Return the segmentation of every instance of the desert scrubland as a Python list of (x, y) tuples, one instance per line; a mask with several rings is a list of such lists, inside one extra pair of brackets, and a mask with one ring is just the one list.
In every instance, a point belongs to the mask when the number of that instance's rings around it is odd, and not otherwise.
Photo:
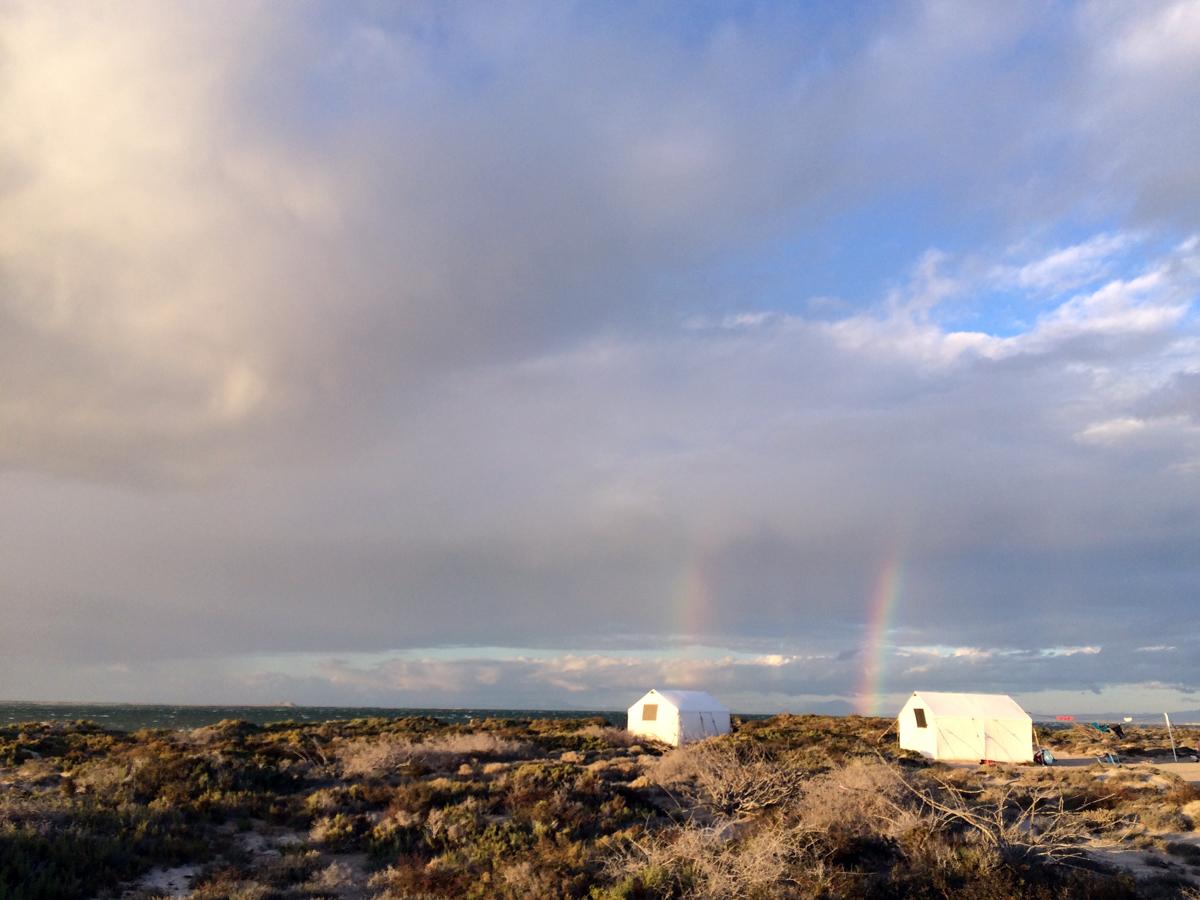
[[(638, 742), (600, 720), (487, 720), (459, 726), (424, 717), (260, 726), (231, 721), (188, 731), (113, 732), (87, 722), (0, 727), (0, 897), (411, 898), (451, 897), (578, 898), (725, 897), (1200, 897), (1200, 788), (1157, 762), (1170, 757), (1164, 730), (1132, 727), (1123, 742), (1077, 729), (1039, 732), (1039, 740), (1072, 764), (1053, 767), (930, 764), (898, 749), (890, 719), (784, 716), (738, 723), (734, 734), (677, 750)], [(1109, 750), (1134, 763), (1116, 767), (1083, 763)], [(1175, 735), (1190, 756), (1200, 735), (1186, 730)]]

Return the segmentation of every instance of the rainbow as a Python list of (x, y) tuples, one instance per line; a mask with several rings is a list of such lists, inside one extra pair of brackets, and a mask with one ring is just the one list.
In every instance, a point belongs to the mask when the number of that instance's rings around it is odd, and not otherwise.
[(691, 641), (699, 640), (712, 628), (712, 595), (710, 586), (708, 554), (704, 549), (697, 549), (691, 555), (678, 580), (674, 593), (674, 611), (677, 634)]
[(884, 679), (888, 636), (894, 611), (902, 590), (903, 578), (903, 567), (900, 548), (896, 546), (888, 556), (875, 578), (869, 601), (867, 628), (862, 649), (864, 662), (862, 676), (857, 693), (857, 711), (863, 715), (874, 715), (878, 714)]

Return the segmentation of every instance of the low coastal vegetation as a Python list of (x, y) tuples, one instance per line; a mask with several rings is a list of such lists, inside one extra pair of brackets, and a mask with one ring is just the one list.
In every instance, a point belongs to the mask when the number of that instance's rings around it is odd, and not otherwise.
[[(735, 733), (679, 749), (639, 743), (601, 719), (489, 720), (453, 725), (428, 717), (259, 726), (233, 720), (190, 731), (112, 731), (87, 723), (0, 726), (0, 898), (147, 897), (186, 894), (199, 898), (430, 897), (588, 898), (599, 900), (670, 897), (965, 897), (983, 900), (1023, 897), (1200, 897), (1200, 789), (1172, 775), (1146, 767), (947, 766), (928, 763), (898, 749), (890, 720), (785, 715), (736, 723)], [(1059, 753), (1161, 756), (1167, 735), (1160, 730), (1129, 727), (1124, 740), (1079, 729), (1040, 730), (1039, 741)], [(1185, 731), (1175, 736), (1192, 755), (1199, 735)]]

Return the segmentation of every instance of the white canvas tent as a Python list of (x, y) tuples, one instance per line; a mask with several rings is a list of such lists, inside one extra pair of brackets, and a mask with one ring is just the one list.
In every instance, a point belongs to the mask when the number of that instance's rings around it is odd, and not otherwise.
[(928, 758), (937, 760), (1031, 762), (1033, 758), (1032, 718), (1008, 695), (952, 693), (919, 691), (913, 693), (898, 716), (899, 747), (918, 752)]
[(628, 729), (631, 733), (648, 737), (676, 746), (684, 743), (730, 732), (730, 710), (706, 692), (698, 691), (664, 690), (660, 691), (652, 689), (628, 709)]

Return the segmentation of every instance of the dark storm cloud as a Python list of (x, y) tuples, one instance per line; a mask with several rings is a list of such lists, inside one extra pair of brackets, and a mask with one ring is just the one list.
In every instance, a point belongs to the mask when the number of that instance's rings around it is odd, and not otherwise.
[[(453, 645), (618, 651), (691, 640), (752, 653), (810, 656), (824, 663), (708, 666), (698, 673), (742, 696), (842, 695), (857, 684), (862, 621), (879, 567), (898, 554), (907, 574), (893, 642), (1024, 653), (1026, 676), (1001, 676), (979, 661), (973, 677), (1104, 685), (1104, 672), (1178, 685), (1178, 656), (1126, 649), (1163, 644), (1196, 593), (1200, 435), (1195, 402), (1197, 247), (1200, 133), (1181, 112), (1196, 91), (1198, 4), (1040, 6), (926, 3), (901, 6), (852, 23), (770, 7), (688, 26), (611, 8), (507, 5), (410, 7), (387, 17), (368, 6), (287, 7), (15, 4), (1, 15), (0, 154), (0, 521), (4, 531), (0, 673), (35, 686), (39, 670), (73, 665), (123, 692), (122, 665), (183, 673), (184, 662), (291, 652), (336, 655)], [(890, 295), (825, 299), (820, 320), (797, 313), (812, 299), (801, 272), (787, 301), (765, 303), (740, 287), (763, 247), (807, 243), (847, 219), (862, 264), (925, 215), (964, 253), (928, 253), (893, 275)], [(257, 683), (310, 690), (435, 691), (439, 679), (475, 696), (571, 694), (555, 665), (438, 663), (436, 678), (408, 662), (353, 664)], [(1026, 320), (993, 328), (986, 311), (998, 291), (1017, 296)], [(635, 667), (590, 689), (592, 700), (657, 672)], [(935, 656), (931, 672), (950, 686), (968, 670)], [(1078, 240), (1043, 242), (1045, 232), (1083, 223)], [(1045, 648), (1095, 645), (1100, 654), (1040, 655)], [(954, 325), (971, 311), (979, 330)]]
[[(7, 134), (5, 262), (4, 457), (12, 465), (130, 479), (194, 479), (255, 456), (340, 450), (408, 410), (411, 395), (448, 368), (569, 344), (597, 331), (672, 327), (681, 317), (747, 301), (702, 274), (783, 233), (816, 234), (827, 217), (886, 199), (896, 184), (944, 202), (971, 194), (972, 215), (994, 222), (1025, 191), (1038, 195), (1036, 221), (1052, 220), (1088, 197), (1111, 213), (1132, 203), (1169, 221), (1185, 221), (1195, 208), (1186, 167), (1197, 137), (1172, 114), (1189, 94), (1197, 68), (1179, 44), (1194, 26), (1191, 6), (1142, 7), (1137, 16), (1081, 5), (1044, 20), (1018, 5), (914, 4), (853, 29), (812, 23), (777, 10), (712, 22), (699, 40), (617, 9), (604, 14), (487, 5), (412, 10), (388, 18), (356, 5), (310, 11), (202, 5), (166, 14), (153, 4), (130, 4), (89, 11), (22, 3), (7, 12), (4, 104), (26, 113)], [(1050, 22), (1057, 52), (1022, 51), (1024, 39)], [(1120, 91), (1093, 88), (1101, 76), (1120, 83)]]

